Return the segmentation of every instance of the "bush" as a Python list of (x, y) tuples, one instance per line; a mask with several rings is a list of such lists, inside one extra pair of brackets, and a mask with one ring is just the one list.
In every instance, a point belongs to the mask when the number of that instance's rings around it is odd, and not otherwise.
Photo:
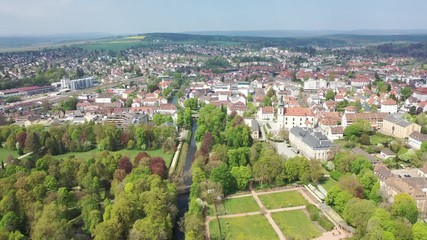
[(333, 224), (323, 215), (321, 215), (317, 221), (321, 227), (322, 226), (326, 231), (330, 231), (334, 228), (334, 224)]
[(306, 208), (309, 213), (310, 217), (310, 220), (313, 221), (318, 221), (319, 217), (320, 217), (319, 214), (319, 209), (315, 206), (313, 204), (310, 204), (306, 205)]
[(339, 173), (341, 172), (335, 170), (335, 171), (330, 172), (330, 177), (335, 180), (338, 181), (339, 179), (342, 175), (342, 173)]

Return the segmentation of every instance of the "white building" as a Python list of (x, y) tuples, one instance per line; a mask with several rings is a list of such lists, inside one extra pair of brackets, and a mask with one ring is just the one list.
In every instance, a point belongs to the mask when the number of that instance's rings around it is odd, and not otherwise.
[(386, 99), (381, 103), (381, 107), (380, 111), (385, 113), (389, 113), (394, 114), (392, 113), (397, 113), (398, 109), (398, 106), (396, 101), (392, 99)]
[(327, 86), (327, 82), (324, 80), (322, 79), (318, 80), (310, 79), (306, 81), (304, 81), (304, 90), (306, 91), (310, 91), (317, 90), (321, 88), (326, 88)]
[(278, 110), (277, 118), (277, 122), (279, 126), (279, 128), (283, 128), (283, 127), (288, 130), (296, 126), (301, 127), (313, 128), (314, 124), (314, 118), (315, 116), (311, 109), (307, 108), (296, 107), (292, 108), (284, 108), (283, 105), (279, 105)]
[(62, 79), (61, 82), (61, 88), (66, 89), (76, 90), (89, 88), (94, 86), (94, 77), (90, 77), (86, 78), (72, 80), (68, 79)]
[(425, 141), (427, 141), (427, 135), (415, 131), (411, 133), (408, 138), (408, 144), (414, 149), (419, 150), (421, 148), (421, 144)]

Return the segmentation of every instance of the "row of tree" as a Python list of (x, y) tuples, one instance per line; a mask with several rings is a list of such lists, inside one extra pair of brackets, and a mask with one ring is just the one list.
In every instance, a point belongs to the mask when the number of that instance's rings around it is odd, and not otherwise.
[[(21, 152), (33, 152), (35, 156), (42, 156), (46, 153), (53, 155), (62, 154), (66, 152), (81, 152), (90, 150), (96, 147), (100, 150), (107, 150), (114, 151), (126, 148), (129, 149), (138, 149), (142, 150), (162, 148), (166, 152), (174, 152), (176, 148), (176, 129), (172, 126), (167, 126), (163, 125), (157, 126), (147, 125), (132, 125), (125, 129), (119, 128), (112, 124), (96, 124), (92, 122), (82, 124), (72, 125), (67, 124), (50, 127), (48, 130), (41, 125), (33, 125), (27, 128), (9, 125), (0, 127), (0, 143), (6, 148), (13, 150), (17, 149)], [(163, 118), (159, 121), (164, 121)], [(167, 121), (171, 119), (166, 118)]]

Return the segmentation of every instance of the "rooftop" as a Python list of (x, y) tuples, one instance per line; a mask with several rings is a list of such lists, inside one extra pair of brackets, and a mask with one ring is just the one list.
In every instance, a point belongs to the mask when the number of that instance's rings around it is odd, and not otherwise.
[(298, 137), (302, 139), (303, 143), (304, 142), (312, 148), (315, 149), (327, 149), (331, 147), (332, 146), (332, 142), (331, 141), (327, 139), (327, 137), (320, 132), (315, 132), (310, 129), (306, 128), (296, 127), (294, 127), (289, 131), (293, 134)]

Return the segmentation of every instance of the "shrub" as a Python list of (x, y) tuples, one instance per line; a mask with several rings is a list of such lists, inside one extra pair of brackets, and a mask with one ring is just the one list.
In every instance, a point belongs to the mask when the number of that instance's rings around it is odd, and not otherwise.
[(330, 177), (335, 180), (338, 181), (339, 179), (342, 175), (342, 173), (339, 173), (341, 172), (335, 170), (335, 171), (330, 172)]
[(309, 213), (310, 217), (310, 220), (313, 221), (318, 221), (319, 217), (319, 209), (315, 206), (313, 204), (310, 204), (306, 205), (306, 208)]

